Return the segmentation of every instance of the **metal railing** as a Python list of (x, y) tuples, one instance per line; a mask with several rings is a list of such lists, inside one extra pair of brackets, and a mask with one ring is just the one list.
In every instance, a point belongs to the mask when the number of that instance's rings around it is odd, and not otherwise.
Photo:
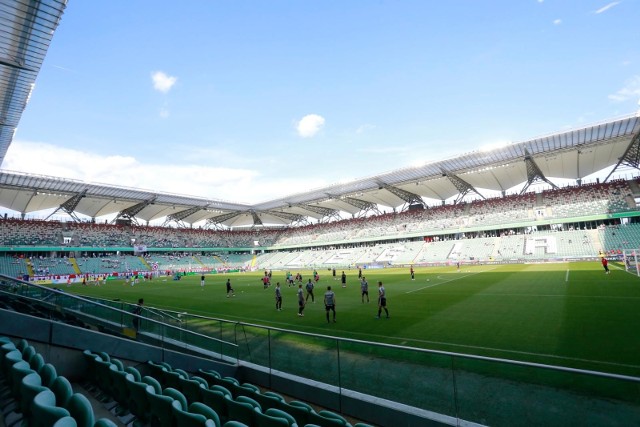
[[(179, 323), (180, 328), (142, 316), (141, 336), (148, 340), (161, 339), (160, 346), (169, 343), (187, 348), (202, 348), (223, 359), (259, 365), (268, 370), (270, 379), (275, 375), (287, 374), (299, 377), (301, 381), (316, 381), (333, 388), (339, 394), (341, 406), (344, 397), (358, 393), (409, 406), (406, 410), (440, 414), (461, 424), (462, 420), (489, 425), (640, 425), (640, 378), (636, 377), (557, 366), (410, 347), (322, 335), (202, 316), (168, 310), (149, 308), (151, 312)], [(132, 315), (129, 311), (86, 299), (53, 291), (47, 288), (0, 279), (0, 291), (51, 303), (79, 316), (83, 320), (103, 317), (105, 324), (114, 324), (121, 328), (131, 323)]]
[(333, 386), (341, 396), (355, 392), (407, 405), (420, 410), (438, 413), (459, 420), (491, 425), (640, 425), (640, 378), (636, 377), (543, 364), (425, 349), (329, 336), (182, 313), (182, 318), (188, 318), (189, 328), (204, 334), (215, 331), (219, 339), (229, 340), (237, 344), (240, 363), (247, 362), (267, 367), (271, 374), (287, 374)]
[[(77, 326), (91, 326), (99, 331), (134, 339), (164, 348), (197, 354), (202, 357), (236, 363), (238, 359), (238, 348), (235, 343), (204, 334), (185, 328), (186, 322), (177, 315), (145, 307), (140, 316), (132, 313), (133, 304), (82, 297), (64, 292), (64, 288), (50, 288), (21, 281), (0, 274), (0, 301), (7, 305), (27, 314), (65, 322)], [(136, 329), (134, 319), (138, 319)]]

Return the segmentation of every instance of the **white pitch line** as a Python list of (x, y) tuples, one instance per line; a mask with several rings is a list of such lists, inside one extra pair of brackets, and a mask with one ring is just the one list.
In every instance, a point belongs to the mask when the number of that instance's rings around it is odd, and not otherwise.
[(566, 272), (565, 278), (565, 282), (568, 282), (569, 276), (569, 269), (567, 269)]
[[(426, 286), (420, 288), (405, 292), (405, 294), (409, 294), (415, 292), (447, 283), (467, 277), (494, 270), (496, 268), (491, 269), (477, 272), (461, 276), (456, 277), (442, 282)], [(437, 277), (440, 278), (440, 276)]]
[[(459, 344), (454, 343), (416, 339), (401, 337), (393, 337), (398, 340), (405, 340), (408, 342), (417, 342), (465, 348), (485, 350), (507, 353), (546, 357), (556, 359), (576, 361), (615, 366), (635, 368), (640, 368), (640, 365), (636, 365), (612, 362), (588, 359), (541, 353), (513, 350), (496, 348), (483, 346)], [(359, 335), (363, 335), (384, 338), (390, 338), (388, 336), (366, 333), (356, 333)]]

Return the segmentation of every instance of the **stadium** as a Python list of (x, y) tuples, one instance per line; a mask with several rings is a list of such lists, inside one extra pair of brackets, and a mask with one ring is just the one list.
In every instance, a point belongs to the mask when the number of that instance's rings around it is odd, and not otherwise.
[[(44, 426), (391, 426), (572, 425), (623, 426), (640, 424), (639, 290), (640, 210), (640, 114), (634, 113), (490, 149), (483, 149), (252, 204), (0, 169), (0, 310), (0, 371), (4, 424)], [(67, 2), (58, 1), (4, 2), (0, 12), (10, 31), (1, 32), (0, 89), (0, 164), (4, 160)], [(334, 312), (325, 307), (330, 290)]]

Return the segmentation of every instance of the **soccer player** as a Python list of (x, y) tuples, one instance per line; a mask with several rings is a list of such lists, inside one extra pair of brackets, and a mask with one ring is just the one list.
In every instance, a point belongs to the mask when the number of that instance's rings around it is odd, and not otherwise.
[(413, 266), (411, 266), (410, 269), (411, 280), (415, 280), (415, 272)]
[(201, 290), (204, 290), (205, 280), (205, 276), (203, 273), (201, 276)]
[(605, 271), (605, 274), (610, 274), (610, 272), (608, 266), (608, 262), (607, 258), (603, 256), (601, 260), (601, 262)]
[(326, 318), (328, 323), (330, 322), (329, 317), (329, 312), (333, 310), (333, 322), (336, 323), (336, 313), (335, 308), (336, 298), (334, 293), (331, 289), (331, 286), (327, 286), (327, 291), (324, 296), (324, 301), (326, 313)]
[(282, 296), (279, 282), (277, 282), (275, 290), (276, 309), (277, 311), (281, 311), (282, 307)]
[(367, 300), (367, 301), (369, 304), (368, 284), (366, 277), (363, 276), (361, 280), (361, 287), (362, 303), (364, 303), (364, 298), (366, 294)]
[(376, 317), (376, 318), (380, 318), (381, 313), (383, 308), (386, 313), (386, 317), (389, 318), (389, 314), (388, 310), (386, 306), (386, 294), (385, 290), (381, 281), (379, 281), (378, 284), (378, 290), (379, 294), (378, 301), (378, 313)]
[(227, 279), (226, 286), (227, 293), (226, 297), (228, 298), (230, 294), (233, 296), (235, 296), (235, 293), (231, 285), (230, 279)]
[(298, 292), (297, 290), (299, 309), (298, 316), (302, 317), (304, 316), (303, 312), (305, 307), (305, 304), (304, 293), (302, 289), (302, 284), (299, 284), (298, 287)]
[(142, 313), (144, 302), (144, 298), (139, 298), (138, 303), (134, 308), (132, 312), (134, 315), (132, 319), (133, 326), (136, 332), (139, 331), (140, 322), (140, 318), (139, 317)]
[(335, 266), (332, 270), (332, 274), (333, 280), (337, 280), (336, 273), (336, 271)]
[(343, 288), (346, 288), (346, 275), (344, 271), (342, 271), (341, 278), (341, 283)]
[(316, 302), (314, 300), (314, 292), (313, 294), (314, 285), (311, 280), (312, 279), (308, 279), (308, 283), (306, 285), (306, 295), (305, 302), (308, 301), (309, 297), (311, 297), (312, 303)]

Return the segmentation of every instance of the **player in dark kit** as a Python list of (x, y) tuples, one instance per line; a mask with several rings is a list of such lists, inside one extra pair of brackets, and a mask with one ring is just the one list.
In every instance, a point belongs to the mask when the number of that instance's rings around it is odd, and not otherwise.
[(386, 313), (386, 317), (389, 318), (389, 312), (386, 306), (386, 294), (385, 290), (381, 281), (379, 281), (378, 284), (378, 289), (379, 293), (378, 304), (379, 305), (378, 312), (376, 318), (380, 318), (381, 313), (383, 308)]
[(410, 269), (411, 280), (415, 280), (415, 272), (413, 266), (411, 266)]
[(235, 296), (235, 293), (231, 285), (230, 279), (228, 279), (226, 283), (226, 287), (227, 293), (226, 297), (228, 298), (230, 294), (233, 296)]
[(326, 319), (329, 324), (329, 312), (333, 310), (333, 322), (336, 323), (336, 313), (335, 308), (336, 300), (334, 292), (331, 290), (331, 286), (328, 286), (327, 291), (324, 296), (324, 301), (326, 313)]
[(361, 289), (362, 303), (364, 303), (364, 298), (366, 294), (367, 302), (369, 303), (368, 284), (365, 277), (362, 277), (361, 282)]
[(276, 309), (277, 311), (281, 311), (282, 307), (282, 295), (279, 282), (277, 282), (275, 290)]
[(312, 283), (311, 279), (309, 279), (307, 284), (306, 285), (306, 295), (305, 302), (308, 301), (309, 297), (311, 297), (313, 303), (315, 302), (314, 298), (314, 294), (313, 292), (314, 288), (314, 284)]
[(302, 317), (303, 316), (304, 316), (303, 312), (305, 307), (305, 304), (304, 293), (302, 288), (302, 284), (299, 284), (298, 290), (297, 293), (298, 297), (299, 309), (298, 316)]
[(610, 274), (610, 272), (608, 266), (608, 261), (606, 257), (602, 257), (601, 262), (605, 271), (605, 274)]
[(341, 278), (341, 283), (343, 288), (346, 288), (346, 275), (344, 271), (342, 271)]

